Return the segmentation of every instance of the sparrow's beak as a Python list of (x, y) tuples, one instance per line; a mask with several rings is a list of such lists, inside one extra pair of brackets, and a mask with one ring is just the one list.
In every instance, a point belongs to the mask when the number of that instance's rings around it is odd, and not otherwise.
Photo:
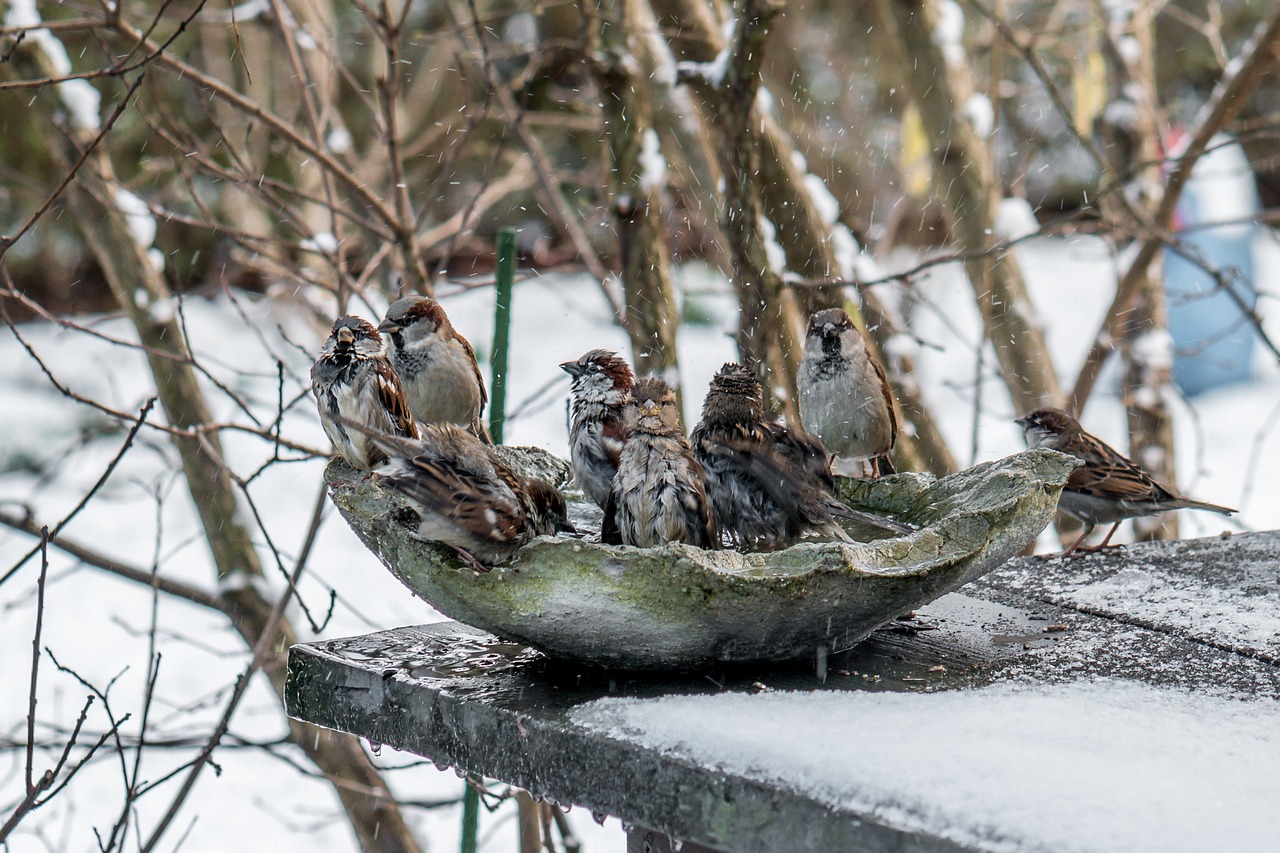
[(1023, 416), (1015, 419), (1014, 423), (1021, 427), (1025, 429), (1028, 424), (1028, 416)]
[(563, 362), (558, 366), (572, 377), (577, 378), (581, 376), (583, 372), (582, 366), (576, 361)]
[(642, 416), (658, 415), (660, 406), (657, 401), (653, 400), (644, 400), (640, 408)]
[(401, 331), (402, 326), (394, 321), (387, 319), (381, 322), (377, 328), (379, 332), (387, 334), (393, 334)]
[(563, 533), (574, 534), (578, 533), (575, 527), (567, 518), (565, 520), (557, 519), (555, 528), (557, 532)]
[(337, 340), (339, 344), (347, 346), (353, 345), (355, 341), (355, 336), (353, 331), (346, 327), (342, 327), (337, 332)]
[(833, 337), (837, 332), (836, 328), (832, 323), (823, 324), (822, 333), (824, 337)]

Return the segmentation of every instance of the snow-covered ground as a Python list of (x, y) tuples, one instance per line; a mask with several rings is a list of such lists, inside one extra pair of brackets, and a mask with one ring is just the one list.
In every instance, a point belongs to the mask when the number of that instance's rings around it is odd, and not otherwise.
[[(70, 510), (117, 452), (124, 433), (110, 418), (56, 394), (35, 362), (8, 332), (0, 338), (0, 393), (10, 414), (0, 438), (0, 505), (11, 511), (27, 503), (41, 522), (54, 523)], [(1196, 497), (1241, 508), (1236, 520), (1183, 512), (1184, 536), (1216, 534), (1226, 526), (1280, 528), (1280, 503), (1266, 483), (1280, 472), (1280, 368), (1259, 353), (1255, 380), (1176, 404), (1180, 487)], [(230, 747), (214, 755), (222, 773), (205, 772), (167, 840), (171, 850), (186, 831), (183, 850), (355, 849), (330, 787), (262, 750)], [(515, 288), (507, 443), (539, 445), (564, 456), (566, 376), (555, 366), (593, 347), (627, 348), (595, 285), (574, 277), (532, 277)], [(177, 469), (176, 455), (161, 433), (143, 430), (137, 446), (64, 535), (108, 555), (208, 589), (214, 584), (211, 564)], [(115, 715), (134, 714), (123, 730), (137, 733), (146, 677), (151, 601), (148, 591), (52, 552), (42, 645), (97, 687), (108, 685)], [(285, 402), (303, 392), (317, 336), (286, 303), (185, 300), (183, 310), (191, 339), (205, 366), (234, 390), (264, 424), (274, 419), (278, 391), (276, 358), (285, 363)], [(151, 739), (206, 735), (244, 664), (243, 644), (218, 614), (163, 596), (156, 610), (162, 659), (149, 729)], [(439, 618), (394, 581), (329, 509), (300, 590), (311, 611), (324, 613), (331, 587), (338, 595), (333, 620), (314, 636), (296, 606), (291, 612), (302, 639), (343, 636)], [(954, 268), (941, 267), (919, 280), (913, 330), (920, 339), (919, 379), (961, 461), (969, 462), (975, 396), (973, 351), (978, 328), (969, 288)], [(1065, 381), (1071, 381), (1104, 309), (1114, 282), (1114, 262), (1101, 240), (1038, 240), (1020, 249), (1035, 303)], [(60, 383), (123, 411), (136, 411), (151, 388), (144, 359), (135, 352), (46, 324), (26, 324), (20, 331)], [(122, 782), (117, 762), (97, 761), (43, 812), (30, 816), (11, 842), (11, 850), (89, 850), (96, 846), (90, 827), (106, 831), (115, 820)], [(874, 714), (876, 702), (920, 703), (902, 712), (930, 714), (930, 701), (976, 719), (1001, 702), (1028, 719), (1047, 715), (1070, 735), (1070, 719), (1112, 704), (1161, 710), (1161, 697), (1124, 687), (1081, 687), (1036, 696), (1015, 690), (960, 693), (945, 697), (838, 697)], [(705, 384), (722, 362), (733, 358), (734, 303), (716, 277), (694, 266), (681, 271), (686, 297), (706, 323), (682, 326), (680, 344), (688, 423), (695, 420)], [(0, 588), (1, 738), (23, 741), (37, 570), (33, 561)], [(320, 490), (321, 460), (270, 465), (248, 488), (287, 567), (298, 552)], [(995, 458), (1023, 448), (1010, 405), (987, 360), (981, 396), (976, 460)], [(38, 737), (60, 744), (59, 731), (73, 724), (87, 690), (45, 658), (41, 670)], [(387, 775), (399, 795), (421, 801), (459, 796), (458, 778), (384, 749), (376, 761), (394, 769)], [(234, 737), (253, 742), (278, 740), (286, 730), (277, 699), (260, 679), (231, 722)], [(479, 288), (443, 298), (455, 325), (487, 356), (492, 333), (492, 291)], [(460, 809), (453, 807), (407, 812), (433, 850), (456, 849)], [(1105, 382), (1084, 414), (1088, 429), (1124, 448), (1122, 408)], [(229, 464), (245, 476), (271, 457), (272, 448), (257, 437), (228, 432), (223, 435)], [(327, 446), (308, 394), (284, 415), (283, 435), (317, 449)], [(577, 809), (570, 816), (590, 853), (624, 849), (616, 821), (599, 828)], [(481, 819), (483, 850), (512, 850), (516, 831), (509, 808)], [(1257, 748), (1251, 728), (1265, 721), (1233, 706), (1213, 707), (1241, 751)], [(11, 749), (0, 756), (0, 813), (21, 795), (22, 754)], [(154, 780), (193, 755), (189, 749), (155, 747), (144, 752), (141, 778)], [(153, 826), (176, 786), (170, 782), (138, 803), (144, 835)], [(29, 538), (0, 529), (0, 573), (32, 545)], [(1256, 280), (1277, 280), (1276, 249), (1264, 238)], [(98, 332), (127, 339), (126, 321), (83, 317)], [(231, 400), (211, 389), (219, 419), (246, 420)], [(936, 772), (927, 760), (892, 761), (902, 774)], [(1065, 748), (1049, 757), (1072, 772), (1088, 770)], [(86, 725), (97, 732), (106, 727), (99, 702)], [(279, 591), (281, 576), (268, 561), (269, 584)], [(37, 755), (37, 774), (56, 757), (46, 752)], [(756, 713), (743, 698), (743, 720)]]

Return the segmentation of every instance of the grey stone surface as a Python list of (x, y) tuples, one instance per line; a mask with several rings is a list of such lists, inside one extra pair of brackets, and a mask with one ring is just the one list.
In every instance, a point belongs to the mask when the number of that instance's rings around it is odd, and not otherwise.
[[(360, 538), (404, 584), (445, 615), (561, 657), (615, 668), (678, 669), (722, 662), (811, 658), (820, 647), (833, 653), (853, 646), (886, 621), (922, 605), (994, 569), (1027, 546), (1049, 522), (1073, 460), (1051, 451), (1028, 451), (942, 479), (907, 473), (872, 482), (845, 481), (842, 496), (853, 506), (888, 514), (919, 527), (911, 535), (876, 539), (877, 531), (849, 531), (866, 539), (853, 545), (811, 540), (771, 554), (709, 551), (678, 544), (652, 549), (607, 546), (586, 539), (540, 538), (521, 550), (512, 564), (479, 574), (463, 564), (449, 548), (416, 538), (416, 513), (397, 496), (337, 460), (325, 471), (332, 499)], [(503, 448), (516, 465), (524, 457), (552, 480), (564, 476), (555, 459), (542, 451)]]
[(682, 675), (612, 671), (553, 660), (536, 651), (455, 623), (400, 629), (354, 638), (294, 646), (285, 698), (291, 715), (429, 757), (438, 764), (499, 778), (561, 803), (582, 806), (677, 838), (736, 853), (957, 850), (944, 825), (922, 826), (910, 832), (886, 826), (872, 815), (803, 791), (705, 767), (584, 728), (571, 720), (574, 709), (595, 699), (763, 689), (913, 691), (972, 688), (999, 682), (1058, 683), (1084, 678), (1116, 678), (1257, 699), (1280, 699), (1280, 667), (1247, 648), (1229, 649), (1173, 622), (1146, 627), (1137, 624), (1148, 604), (1141, 598), (1108, 614), (1055, 601), (1070, 589), (1143, 566), (1182, 567), (1185, 583), (1215, 583), (1228, 609), (1246, 613), (1267, 605), (1276, 593), (1274, 552), (1280, 536), (1273, 533), (1126, 548), (1070, 561), (1020, 558), (921, 609), (915, 618), (891, 622), (855, 648), (827, 659), (824, 679), (812, 664), (720, 665)]

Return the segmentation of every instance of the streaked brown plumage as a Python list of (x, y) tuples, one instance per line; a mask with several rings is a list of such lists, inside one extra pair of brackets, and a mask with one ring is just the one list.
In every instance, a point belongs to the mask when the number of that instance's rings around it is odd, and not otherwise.
[(362, 471), (371, 471), (385, 460), (385, 456), (365, 434), (347, 429), (327, 415), (340, 415), (369, 428), (394, 435), (417, 438), (417, 431), (399, 378), (389, 362), (381, 336), (369, 321), (354, 315), (345, 315), (337, 319), (311, 371), (311, 381), (323, 427), (338, 454), (352, 466)]
[(882, 367), (870, 352), (860, 332), (843, 309), (833, 308), (815, 312), (810, 318), (797, 379), (801, 420), (809, 433), (820, 438), (829, 452), (842, 459), (867, 461), (873, 475), (894, 473), (889, 457), (896, 440), (898, 425), (891, 389)]
[(595, 348), (577, 359), (558, 365), (572, 377), (569, 436), (571, 461), (575, 479), (587, 495), (602, 508), (606, 505), (625, 439), (622, 418), (623, 406), (634, 383), (632, 371), (625, 361), (612, 352)]
[(784, 548), (808, 533), (822, 533), (847, 542), (852, 541), (836, 519), (845, 518), (897, 533), (910, 532), (907, 526), (847, 507), (835, 497), (835, 484), (829, 469), (827, 451), (816, 437), (765, 419), (761, 385), (748, 368), (728, 362), (713, 379), (704, 402), (702, 419), (689, 438), (707, 477), (707, 487), (719, 531), (734, 543), (751, 548)]
[[(1127, 519), (1187, 508), (1203, 510), (1229, 515), (1237, 510), (1179, 495), (1157, 481), (1152, 476), (1098, 438), (1086, 432), (1075, 418), (1061, 409), (1046, 407), (1034, 411), (1016, 420), (1022, 428), (1029, 447), (1054, 449), (1083, 461), (1068, 478), (1058, 508), (1085, 524), (1085, 531), (1064, 553), (1068, 555), (1105, 548), (1121, 522)], [(1082, 544), (1099, 523), (1112, 523), (1112, 527), (1100, 545), (1094, 548), (1082, 548)]]
[(452, 423), (462, 426), (487, 443), (492, 443), (482, 420), (482, 413), (487, 400), (487, 393), (472, 345), (455, 330), (442, 306), (434, 299), (416, 295), (402, 298), (391, 305), (378, 329), (389, 338), (388, 353), (392, 364), (400, 375), (410, 410), (419, 424)]
[(683, 434), (676, 398), (672, 389), (660, 379), (650, 377), (637, 380), (624, 410), (626, 439), (605, 511), (601, 539), (607, 543), (651, 547), (673, 542), (682, 542), (702, 548), (718, 548), (719, 541), (710, 504), (706, 492), (705, 475)]
[(403, 494), (417, 506), (420, 516), (419, 536), (451, 545), (478, 570), (510, 559), (519, 549), (538, 536), (575, 531), (568, 521), (564, 497), (545, 481), (520, 476), (500, 460), (489, 446), (455, 424), (422, 425), (418, 441), (375, 432), (340, 418), (338, 422), (368, 434), (389, 460), (376, 471), (380, 482)]

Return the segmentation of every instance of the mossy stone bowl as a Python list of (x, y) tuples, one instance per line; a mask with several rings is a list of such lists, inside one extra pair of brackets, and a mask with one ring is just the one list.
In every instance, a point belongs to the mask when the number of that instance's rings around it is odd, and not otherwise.
[[(992, 570), (1031, 544), (1051, 520), (1063, 485), (1077, 462), (1052, 450), (1027, 451), (943, 478), (903, 473), (874, 481), (841, 480), (841, 497), (854, 507), (889, 515), (919, 528), (910, 534), (849, 544), (810, 540), (772, 553), (709, 551), (678, 544), (649, 549), (604, 545), (587, 539), (541, 537), (519, 551), (511, 563), (480, 574), (461, 561), (451, 548), (417, 538), (417, 514), (406, 500), (337, 459), (329, 464), (325, 474), (331, 498), (359, 537), (401, 582), (443, 614), (489, 632), (533, 646), (551, 656), (622, 669), (689, 669), (720, 662), (779, 661), (813, 656), (817, 650), (840, 651), (866, 638), (875, 628)], [(564, 487), (569, 473), (565, 462), (537, 448), (499, 448), (511, 465)], [(590, 515), (580, 494), (567, 492), (576, 524)], [(854, 538), (877, 533), (849, 528)]]

